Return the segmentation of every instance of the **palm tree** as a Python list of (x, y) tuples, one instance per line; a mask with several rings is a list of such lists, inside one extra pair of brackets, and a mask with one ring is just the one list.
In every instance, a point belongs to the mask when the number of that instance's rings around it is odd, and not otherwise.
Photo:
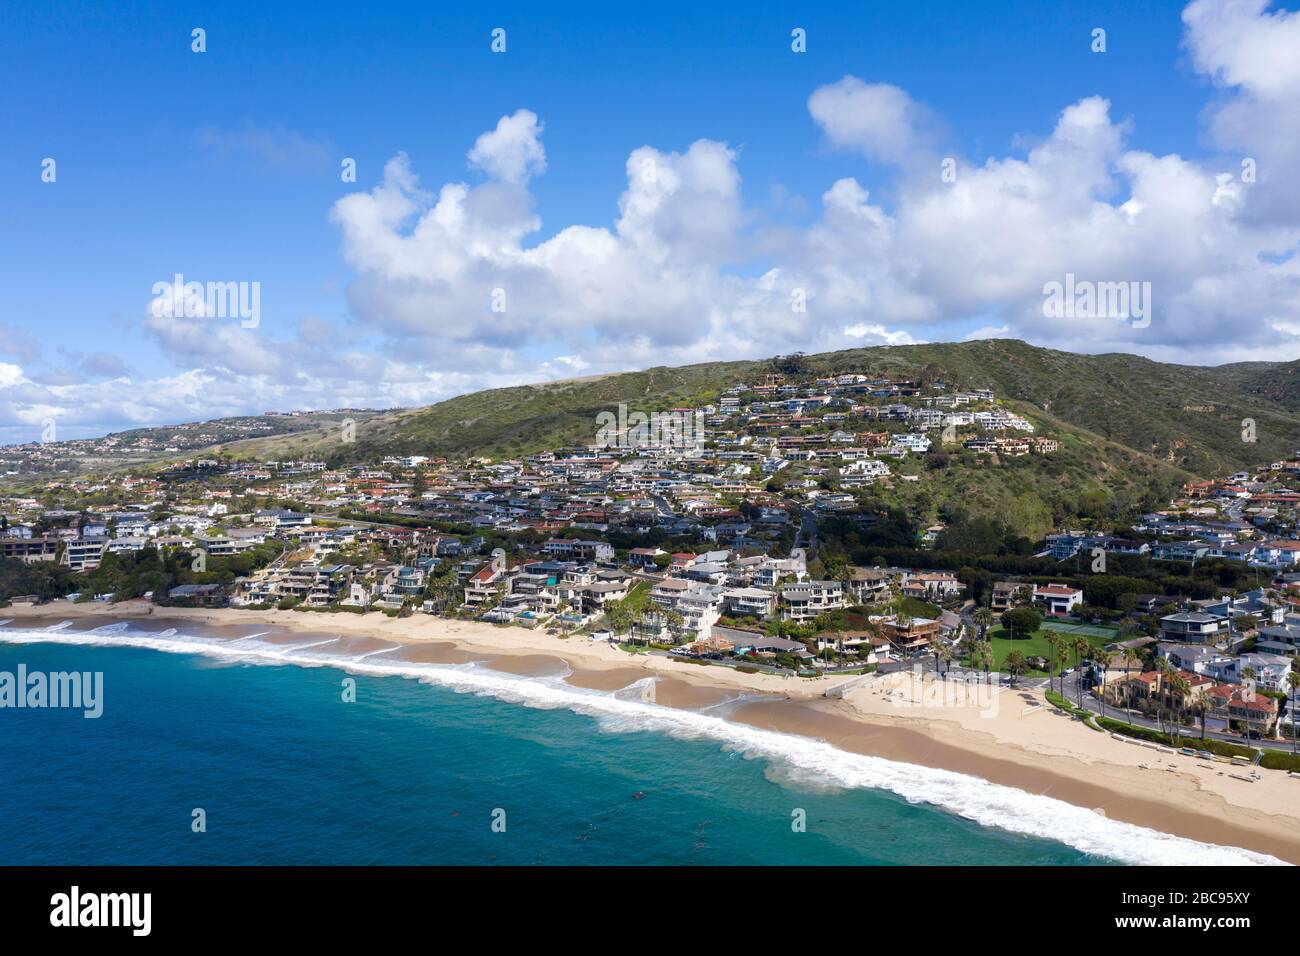
[(937, 676), (942, 676), (940, 669), (940, 663), (941, 651), (943, 648), (943, 641), (937, 636), (933, 636), (929, 641), (931, 651), (933, 655), (935, 672)]
[(1157, 669), (1160, 675), (1159, 684), (1159, 693), (1157, 699), (1157, 720), (1161, 731), (1164, 732), (1164, 706), (1167, 700), (1173, 673), (1173, 668), (1167, 658), (1160, 658), (1157, 663)]
[(1204, 694), (1199, 694), (1192, 701), (1189, 706), (1190, 711), (1199, 719), (1201, 731), (1200, 737), (1203, 741), (1206, 736), (1206, 720), (1210, 705), (1206, 700)]
[(681, 627), (684, 622), (684, 618), (682, 614), (675, 610), (668, 610), (662, 614), (663, 620), (673, 634)]
[[(1049, 689), (1053, 687), (1053, 681), (1055, 677), (1056, 664), (1060, 656), (1060, 650), (1061, 638), (1054, 632), (1049, 631), (1045, 636), (1045, 640), (1049, 647)], [(1061, 688), (1063, 693), (1063, 673), (1061, 676)]]
[(1178, 732), (1181, 726), (1181, 720), (1186, 698), (1190, 691), (1190, 685), (1180, 672), (1174, 671), (1171, 687), (1172, 691), (1175, 695), (1176, 708), (1173, 726), (1173, 745), (1178, 746), (1179, 736)]
[[(1076, 653), (1080, 669), (1084, 658), (1091, 650), (1092, 644), (1083, 636), (1078, 636), (1069, 642)], [(1078, 705), (1082, 708), (1082, 683), (1078, 676), (1082, 675), (1076, 675), (1076, 686)]]
[(993, 622), (993, 613), (990, 607), (982, 606), (973, 611), (972, 619), (979, 629), (979, 641), (985, 641), (987, 633)]
[(632, 614), (623, 602), (615, 602), (606, 609), (605, 619), (617, 639), (620, 634), (626, 634), (632, 625)]
[(1106, 673), (1115, 657), (1114, 653), (1103, 649), (1096, 652), (1093, 656), (1099, 668), (1100, 676), (1098, 696), (1100, 703), (1101, 718), (1105, 718), (1105, 699)]
[(1024, 655), (1019, 651), (1012, 651), (1007, 657), (1004, 664), (1011, 678), (1011, 683), (1014, 687), (1018, 677), (1026, 671), (1027, 667), (1027, 663)]
[(994, 660), (994, 656), (990, 645), (984, 641), (980, 641), (972, 653), (971, 660), (973, 665), (984, 670), (986, 677), (986, 684), (990, 683), (990, 671)]
[(1070, 653), (1070, 649), (1068, 643), (1063, 636), (1057, 639), (1055, 654), (1055, 664), (1060, 680), (1060, 693), (1064, 695), (1064, 681), (1065, 671), (1069, 663)]
[(945, 644), (941, 644), (939, 651), (939, 657), (943, 665), (943, 676), (945, 680), (948, 672), (950, 663), (953, 657), (953, 650)]
[(1297, 690), (1300, 686), (1300, 673), (1296, 669), (1298, 659), (1292, 659), (1292, 669), (1287, 675), (1287, 682), (1290, 692), (1290, 713), (1291, 731), (1293, 746), (1293, 754), (1296, 753), (1297, 741), (1296, 702)]

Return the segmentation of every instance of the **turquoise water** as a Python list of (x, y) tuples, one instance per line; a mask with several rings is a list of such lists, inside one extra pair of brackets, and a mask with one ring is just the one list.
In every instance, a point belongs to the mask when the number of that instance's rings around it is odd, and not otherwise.
[[(577, 712), (563, 702), (544, 709), (483, 695), (484, 678), (460, 667), (453, 676), (478, 694), (400, 677), (356, 674), (356, 702), (342, 702), (343, 672), (333, 667), (306, 667), (110, 645), (124, 636), (114, 632), (102, 647), (69, 643), (0, 643), (0, 671), (103, 671), (104, 716), (88, 721), (76, 710), (0, 710), (0, 822), (0, 864), (1092, 864), (1115, 861), (1057, 841), (986, 826), (926, 803), (911, 803), (887, 790), (841, 785), (846, 771), (808, 772), (806, 756), (780, 757), (772, 741), (746, 748), (656, 724)], [(1149, 835), (1162, 852), (1194, 852), (1202, 846), (1102, 820), (1099, 826), (1116, 828), (1115, 845), (1133, 842), (1128, 830)], [(572, 707), (605, 707), (611, 696), (588, 693)], [(536, 688), (534, 680), (495, 675), (496, 684)], [(195, 807), (206, 813), (206, 833), (190, 831)], [(961, 789), (1004, 789), (961, 777)], [(806, 833), (792, 831), (793, 812), (806, 814)], [(505, 832), (492, 830), (496, 810), (504, 810)], [(842, 753), (818, 744), (821, 761)]]

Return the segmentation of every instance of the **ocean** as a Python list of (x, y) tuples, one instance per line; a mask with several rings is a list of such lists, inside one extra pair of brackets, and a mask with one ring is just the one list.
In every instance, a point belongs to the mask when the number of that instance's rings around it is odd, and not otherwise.
[[(313, 642), (250, 626), (234, 633), (153, 622), (38, 626), (0, 625), (0, 672), (103, 672), (103, 715), (87, 720), (78, 709), (0, 709), (0, 865), (238, 864), (659, 864), (1050, 865), (1242, 863), (1265, 861), (1258, 853), (1203, 844), (1106, 819), (1088, 810), (959, 774), (849, 753), (820, 742), (728, 721), (725, 706), (694, 712), (645, 703), (637, 687), (611, 693), (572, 687), (557, 676), (518, 676), (470, 664), (411, 663), (360, 646), (346, 654), (326, 635)], [(355, 700), (345, 701), (348, 678), (355, 682)]]

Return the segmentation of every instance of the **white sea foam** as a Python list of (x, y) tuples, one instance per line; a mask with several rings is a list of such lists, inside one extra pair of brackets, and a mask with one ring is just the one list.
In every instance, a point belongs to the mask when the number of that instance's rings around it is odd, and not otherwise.
[(136, 632), (67, 631), (68, 622), (45, 629), (3, 628), (0, 640), (20, 644), (45, 642), (75, 645), (140, 647), (175, 653), (204, 655), (233, 663), (337, 667), (351, 673), (374, 676), (400, 676), (466, 693), (480, 694), (538, 709), (565, 709), (594, 718), (608, 732), (656, 732), (682, 739), (714, 741), (746, 759), (762, 758), (782, 765), (775, 779), (817, 787), (888, 789), (911, 803), (929, 803), (983, 825), (1019, 834), (1057, 841), (1098, 857), (1136, 865), (1278, 865), (1284, 861), (1259, 852), (1199, 842), (1115, 820), (1063, 801), (992, 783), (973, 776), (847, 752), (818, 740), (755, 728), (705, 713), (664, 707), (642, 701), (638, 695), (620, 695), (574, 687), (553, 678), (522, 678), (475, 665), (442, 665), (362, 659), (312, 653), (301, 645), (285, 651), (278, 645), (223, 641), (183, 633), (172, 637)]

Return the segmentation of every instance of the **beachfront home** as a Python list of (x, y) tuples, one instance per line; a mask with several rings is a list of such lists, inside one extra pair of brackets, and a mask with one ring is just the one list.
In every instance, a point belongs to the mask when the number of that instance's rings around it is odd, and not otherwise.
[(901, 656), (914, 656), (928, 650), (932, 642), (940, 638), (941, 628), (939, 621), (925, 618), (915, 618), (899, 620), (897, 615), (871, 619), (879, 627), (881, 634)]
[(62, 557), (62, 563), (75, 572), (94, 570), (99, 566), (108, 547), (109, 539), (105, 536), (95, 536), (67, 541)]
[(493, 559), (473, 573), (466, 582), (464, 589), (464, 605), (471, 610), (477, 610), (492, 602), (504, 591), (506, 584), (506, 570), (504, 558), (494, 555)]
[(766, 619), (776, 612), (776, 594), (770, 590), (752, 587), (728, 588), (723, 594), (725, 614), (732, 617), (751, 617)]
[(212, 583), (210, 584), (192, 584), (182, 585), (168, 589), (168, 600), (173, 604), (185, 606), (218, 607), (226, 604), (226, 588), (220, 584)]
[(802, 622), (809, 621), (821, 614), (845, 607), (846, 588), (843, 582), (825, 580), (785, 584), (780, 591), (782, 618), (789, 621)]
[(715, 626), (712, 630), (711, 638), (724, 640), (732, 645), (732, 653), (739, 655), (774, 656), (778, 654), (791, 654), (802, 659), (811, 659), (813, 655), (802, 642), (769, 635), (763, 632), (737, 628)]

